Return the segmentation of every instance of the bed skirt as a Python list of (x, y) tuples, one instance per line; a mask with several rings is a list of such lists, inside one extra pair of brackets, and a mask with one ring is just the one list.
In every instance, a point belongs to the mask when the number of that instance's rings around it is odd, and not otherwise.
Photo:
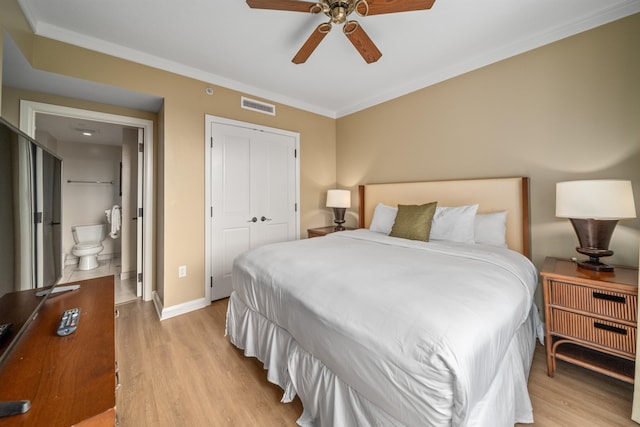
[[(262, 362), (267, 372), (267, 379), (284, 390), (282, 402), (291, 402), (297, 394), (305, 410), (296, 423), (302, 427), (344, 426), (403, 426), (403, 424), (365, 398), (337, 377), (319, 360), (299, 346), (287, 331), (276, 325), (260, 314), (250, 309), (234, 292), (229, 299), (225, 332), (235, 346), (243, 350), (246, 357), (255, 357)], [(537, 310), (534, 305), (528, 318), (513, 339), (496, 377), (484, 397), (471, 409), (466, 425), (482, 427), (512, 426), (516, 423), (533, 423), (533, 412), (527, 388), (527, 381), (535, 347), (535, 338), (540, 334), (540, 325)]]

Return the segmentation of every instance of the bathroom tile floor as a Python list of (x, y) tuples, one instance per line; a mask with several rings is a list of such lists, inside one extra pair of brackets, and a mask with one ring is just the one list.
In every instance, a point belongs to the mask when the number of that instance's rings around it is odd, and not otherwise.
[(136, 300), (136, 282), (133, 278), (122, 280), (120, 278), (121, 269), (120, 258), (113, 258), (105, 260), (99, 260), (99, 266), (95, 269), (83, 271), (77, 269), (77, 265), (71, 265), (65, 266), (61, 283), (67, 283), (79, 280), (82, 280), (109, 275), (114, 275), (115, 291), (115, 305), (120, 304)]

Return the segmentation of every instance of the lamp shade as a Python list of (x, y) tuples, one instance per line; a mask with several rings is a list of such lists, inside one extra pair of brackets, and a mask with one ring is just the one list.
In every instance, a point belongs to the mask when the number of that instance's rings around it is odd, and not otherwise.
[(327, 191), (327, 199), (326, 206), (336, 208), (351, 208), (351, 194), (349, 190), (332, 189)]
[(636, 212), (631, 181), (619, 180), (584, 180), (580, 181), (574, 181), (560, 182), (556, 184), (556, 217), (582, 219), (596, 219), (601, 220), (635, 218)]

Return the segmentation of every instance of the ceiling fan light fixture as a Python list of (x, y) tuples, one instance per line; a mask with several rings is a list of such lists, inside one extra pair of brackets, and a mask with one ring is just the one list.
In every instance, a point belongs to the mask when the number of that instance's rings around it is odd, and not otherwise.
[(336, 24), (341, 24), (345, 22), (347, 18), (348, 13), (345, 7), (339, 6), (331, 8), (331, 21)]
[(325, 2), (329, 7), (331, 9), (338, 7), (350, 8), (349, 7), (349, 6), (352, 0), (351, 1), (337, 0), (325, 0)]

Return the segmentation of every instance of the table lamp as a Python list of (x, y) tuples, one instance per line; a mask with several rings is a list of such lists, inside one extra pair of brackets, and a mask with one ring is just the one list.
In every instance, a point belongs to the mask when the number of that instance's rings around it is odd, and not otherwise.
[(613, 267), (600, 262), (599, 258), (613, 255), (613, 251), (609, 250), (609, 245), (612, 234), (619, 219), (636, 218), (636, 212), (631, 182), (623, 180), (582, 180), (574, 181), (560, 182), (556, 184), (556, 216), (570, 219), (579, 241), (579, 246), (575, 248), (579, 253), (589, 256), (589, 261), (578, 261), (578, 266), (585, 269), (609, 272), (613, 271)]
[(345, 230), (342, 224), (345, 222), (344, 215), (345, 217), (346, 208), (351, 208), (351, 195), (349, 190), (331, 189), (327, 193), (327, 199), (326, 206), (333, 208), (334, 216), (335, 217), (334, 222), (338, 225), (334, 228), (337, 230)]

